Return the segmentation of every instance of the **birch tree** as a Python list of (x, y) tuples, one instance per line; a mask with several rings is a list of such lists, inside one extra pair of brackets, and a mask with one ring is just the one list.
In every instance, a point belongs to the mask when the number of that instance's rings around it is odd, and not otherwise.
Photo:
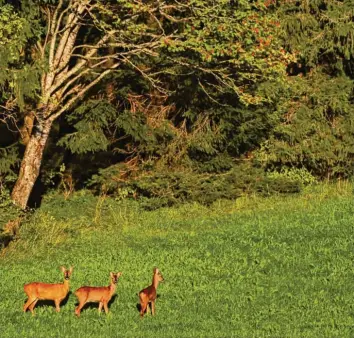
[(29, 196), (39, 174), (44, 149), (46, 144), (54, 121), (78, 103), (88, 92), (94, 86), (123, 63), (131, 63), (130, 56), (142, 54), (153, 56), (160, 44), (160, 37), (164, 35), (163, 31), (154, 34), (144, 23), (132, 25), (141, 15), (156, 18), (157, 10), (160, 15), (166, 15), (164, 11), (169, 9), (167, 5), (156, 7), (137, 1), (131, 4), (127, 1), (117, 1), (115, 5), (97, 1), (85, 0), (73, 0), (67, 1), (61, 0), (55, 5), (43, 5), (40, 10), (46, 25), (45, 35), (40, 37), (34, 46), (35, 58), (41, 63), (43, 70), (40, 81), (40, 89), (37, 103), (26, 115), (26, 132), (28, 136), (28, 140), (17, 180), (12, 192), (12, 198), (15, 203), (22, 208), (26, 207)]

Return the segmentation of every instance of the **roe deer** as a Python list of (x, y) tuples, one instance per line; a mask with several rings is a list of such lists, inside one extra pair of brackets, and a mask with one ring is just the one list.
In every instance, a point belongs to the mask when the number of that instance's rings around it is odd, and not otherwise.
[(165, 280), (164, 279), (161, 273), (157, 267), (156, 266), (153, 270), (153, 277), (152, 284), (139, 292), (140, 304), (140, 316), (143, 317), (146, 311), (148, 311), (149, 304), (151, 304), (151, 311), (152, 315), (155, 315), (155, 301), (157, 297), (157, 289), (159, 282), (163, 282)]
[(38, 300), (53, 300), (55, 304), (56, 310), (58, 313), (60, 310), (60, 305), (61, 301), (65, 299), (69, 291), (69, 280), (72, 273), (73, 267), (68, 270), (62, 266), (61, 269), (64, 275), (64, 283), (50, 284), (46, 283), (36, 282), (29, 283), (24, 285), (24, 290), (28, 297), (28, 299), (23, 308), (23, 311), (26, 312), (28, 308), (32, 314), (35, 314), (33, 310)]
[(79, 318), (82, 307), (88, 302), (99, 302), (98, 312), (101, 313), (103, 305), (106, 315), (108, 312), (108, 303), (112, 297), (116, 290), (118, 279), (122, 274), (122, 272), (114, 273), (110, 271), (110, 285), (106, 287), (95, 287), (85, 286), (81, 287), (75, 291), (75, 294), (78, 299), (79, 303), (75, 310), (75, 313)]

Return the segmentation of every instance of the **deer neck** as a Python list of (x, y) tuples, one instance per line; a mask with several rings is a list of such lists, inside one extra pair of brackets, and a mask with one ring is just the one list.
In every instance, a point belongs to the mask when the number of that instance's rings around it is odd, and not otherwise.
[(159, 282), (158, 277), (159, 276), (155, 275), (154, 274), (152, 282), (152, 286), (157, 290), (157, 289)]
[(64, 278), (63, 286), (66, 291), (69, 291), (70, 285), (69, 280), (65, 279)]
[(109, 287), (110, 291), (110, 295), (113, 295), (115, 293), (117, 286), (117, 284), (111, 283)]

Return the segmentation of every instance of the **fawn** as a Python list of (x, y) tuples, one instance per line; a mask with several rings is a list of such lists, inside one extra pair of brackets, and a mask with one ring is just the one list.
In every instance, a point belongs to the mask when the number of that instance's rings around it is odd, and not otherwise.
[(148, 311), (149, 304), (151, 304), (151, 311), (152, 315), (155, 315), (155, 301), (157, 297), (157, 289), (159, 282), (163, 282), (165, 280), (164, 279), (161, 273), (157, 267), (156, 266), (153, 270), (153, 277), (152, 284), (139, 292), (140, 304), (140, 316), (143, 317), (146, 311)]
[(103, 305), (106, 315), (108, 312), (108, 303), (112, 297), (116, 290), (118, 279), (122, 274), (122, 272), (114, 273), (110, 271), (110, 285), (106, 287), (95, 287), (85, 286), (81, 287), (75, 291), (75, 294), (78, 299), (79, 303), (75, 310), (75, 313), (79, 318), (82, 307), (88, 302), (99, 302), (98, 312), (101, 313)]
[(36, 282), (29, 283), (24, 285), (24, 290), (28, 297), (28, 299), (23, 308), (24, 313), (29, 309), (33, 316), (34, 312), (33, 310), (38, 300), (53, 300), (55, 303), (56, 311), (59, 312), (60, 310), (60, 305), (61, 301), (65, 299), (69, 291), (69, 280), (72, 273), (73, 267), (68, 270), (62, 266), (61, 269), (64, 275), (64, 283), (50, 284), (46, 283)]

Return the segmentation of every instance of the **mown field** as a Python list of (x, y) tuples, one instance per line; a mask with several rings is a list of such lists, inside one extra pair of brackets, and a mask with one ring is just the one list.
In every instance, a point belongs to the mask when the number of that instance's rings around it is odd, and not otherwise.
[[(80, 194), (68, 201), (56, 199), (45, 201), (41, 209), (21, 229), (20, 238), (2, 253), (0, 260), (0, 337), (7, 337), (354, 337), (354, 201), (351, 186), (341, 189), (324, 186), (298, 196), (263, 198), (246, 197), (233, 202), (222, 201), (209, 208), (193, 205), (147, 212), (134, 203), (97, 199)], [(58, 282), (62, 280), (60, 265), (74, 266), (71, 287), (72, 292), (82, 285), (108, 285), (110, 271), (122, 271), (123, 275), (118, 283), (117, 295), (111, 303), (109, 315), (98, 315), (97, 305), (83, 309), (80, 319), (74, 316), (76, 300), (73, 293), (62, 305), (60, 313), (56, 313), (52, 304), (37, 304), (34, 317), (22, 310), (26, 298), (22, 285), (31, 281)], [(153, 266), (158, 266), (166, 281), (159, 286), (155, 317), (149, 316), (139, 319), (137, 291), (150, 284)]]

